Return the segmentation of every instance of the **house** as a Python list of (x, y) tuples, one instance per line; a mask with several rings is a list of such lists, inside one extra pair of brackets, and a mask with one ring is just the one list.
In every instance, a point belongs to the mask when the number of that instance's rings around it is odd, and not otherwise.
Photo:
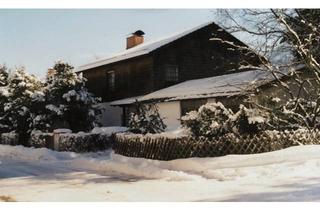
[(86, 85), (89, 91), (102, 98), (102, 104), (104, 111), (101, 121), (104, 126), (115, 126), (125, 124), (128, 114), (128, 110), (122, 106), (114, 106), (113, 101), (118, 101), (124, 98), (127, 102), (130, 98), (133, 100), (139, 96), (144, 96), (151, 93), (186, 81), (211, 77), (234, 73), (244, 61), (251, 64), (255, 65), (259, 64), (261, 58), (255, 54), (234, 48), (230, 45), (225, 43), (210, 41), (213, 37), (223, 39), (245, 47), (246, 45), (214, 23), (210, 22), (176, 34), (155, 41), (144, 42), (144, 32), (139, 30), (131, 34), (127, 39), (127, 50), (107, 58), (98, 60), (79, 67), (78, 72), (82, 74), (88, 80)]
[(208, 102), (214, 102), (219, 101), (228, 105), (229, 108), (237, 108), (242, 101), (241, 99), (251, 91), (257, 85), (261, 85), (266, 84), (273, 80), (272, 76), (264, 71), (256, 70), (242, 72), (205, 78), (186, 81), (142, 96), (114, 101), (109, 105), (122, 107), (125, 111), (124, 114), (129, 114), (132, 108), (132, 104), (137, 100), (144, 103), (154, 103), (157, 107), (162, 118), (163, 118), (168, 130), (174, 130), (180, 126), (180, 118), (190, 111), (199, 109), (198, 108), (202, 105)]
[[(283, 100), (289, 99), (285, 92), (280, 88), (273, 85), (276, 80), (275, 73), (276, 77), (288, 85), (292, 85), (288, 70), (297, 70), (304, 74), (308, 81), (312, 81), (312, 76), (306, 73), (304, 66), (297, 66), (295, 67), (281, 69), (282, 74), (273, 72), (271, 72), (263, 68), (241, 72), (205, 78), (186, 81), (142, 96), (114, 101), (109, 104), (112, 106), (120, 106), (125, 110), (124, 114), (130, 113), (132, 109), (132, 104), (137, 100), (144, 103), (152, 103), (157, 106), (160, 116), (163, 118), (168, 130), (174, 130), (181, 126), (180, 120), (186, 113), (197, 109), (201, 106), (209, 102), (221, 102), (229, 108), (236, 110), (240, 107), (239, 106), (249, 94), (255, 93), (254, 99), (261, 103), (266, 97), (277, 98), (279, 97)], [(260, 93), (257, 93), (256, 89), (260, 89)]]

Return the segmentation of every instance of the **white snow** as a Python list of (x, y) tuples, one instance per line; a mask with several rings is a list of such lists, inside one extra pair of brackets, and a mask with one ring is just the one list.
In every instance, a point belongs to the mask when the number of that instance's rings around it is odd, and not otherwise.
[(1, 95), (7, 97), (9, 96), (8, 88), (6, 87), (5, 87), (0, 86), (0, 97)]
[(92, 129), (91, 133), (101, 133), (105, 134), (110, 135), (114, 133), (124, 132), (128, 131), (128, 128), (127, 127), (111, 126), (109, 127), (96, 127)]
[(53, 130), (53, 133), (71, 133), (73, 132), (69, 129), (65, 128), (61, 128)]
[(58, 115), (62, 115), (62, 113), (63, 105), (62, 108), (60, 104), (60, 107), (58, 107), (52, 104), (48, 104), (47, 106), (46, 104), (46, 109), (47, 109), (54, 112)]
[(8, 146), (0, 145), (0, 196), (9, 196), (18, 201), (320, 201), (320, 145), (291, 147), (287, 149), (268, 153), (249, 155), (232, 155), (215, 158), (195, 158), (166, 161), (149, 160), (140, 158), (130, 158), (114, 154), (110, 151), (97, 153), (79, 154), (67, 152), (57, 152), (44, 149), (35, 149), (18, 146)]

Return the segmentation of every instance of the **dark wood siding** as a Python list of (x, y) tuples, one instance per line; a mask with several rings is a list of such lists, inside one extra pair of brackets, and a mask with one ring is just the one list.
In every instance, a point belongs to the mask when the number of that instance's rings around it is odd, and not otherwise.
[(213, 24), (192, 33), (153, 52), (154, 60), (154, 75), (155, 89), (160, 89), (173, 84), (167, 82), (165, 79), (165, 67), (168, 65), (177, 65), (179, 69), (179, 81), (175, 82), (176, 83), (182, 82), (188, 80), (216, 76), (230, 73), (234, 73), (236, 69), (238, 69), (240, 63), (245, 59), (247, 62), (257, 64), (258, 60), (257, 56), (249, 57), (245, 56), (237, 50), (232, 49), (230, 45), (224, 44), (218, 41), (210, 41), (210, 38), (214, 37), (219, 37), (225, 40), (229, 40), (241, 45), (242, 43), (229, 34), (223, 31), (219, 31), (219, 27)]
[[(86, 87), (97, 96), (102, 97), (104, 102), (130, 97), (137, 96), (152, 92), (153, 88), (152, 79), (153, 65), (153, 61), (152, 57), (148, 55), (125, 61), (108, 65), (94, 69), (84, 71), (84, 75), (88, 80)], [(115, 85), (114, 90), (108, 89), (108, 82), (107, 75), (109, 71), (114, 71), (115, 75)]]

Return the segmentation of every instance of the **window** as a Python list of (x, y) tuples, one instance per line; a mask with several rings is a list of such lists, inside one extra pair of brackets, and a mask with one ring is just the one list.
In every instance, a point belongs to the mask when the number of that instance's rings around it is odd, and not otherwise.
[(200, 106), (206, 104), (207, 102), (207, 100), (205, 99), (194, 99), (190, 100), (184, 100), (180, 101), (181, 111), (181, 116), (183, 116), (187, 113), (191, 111), (198, 110)]
[(175, 82), (179, 81), (179, 70), (177, 66), (173, 65), (169, 65), (165, 67), (165, 80), (168, 82)]
[(107, 72), (107, 86), (109, 91), (114, 91), (115, 89), (115, 73), (114, 71), (111, 71)]

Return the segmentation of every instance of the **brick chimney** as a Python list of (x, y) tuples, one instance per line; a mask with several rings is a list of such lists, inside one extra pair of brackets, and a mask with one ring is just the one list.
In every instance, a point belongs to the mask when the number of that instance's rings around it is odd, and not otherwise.
[(129, 49), (143, 43), (144, 42), (144, 38), (143, 36), (145, 33), (143, 31), (139, 30), (131, 34), (131, 36), (127, 37), (127, 42), (126, 49)]

